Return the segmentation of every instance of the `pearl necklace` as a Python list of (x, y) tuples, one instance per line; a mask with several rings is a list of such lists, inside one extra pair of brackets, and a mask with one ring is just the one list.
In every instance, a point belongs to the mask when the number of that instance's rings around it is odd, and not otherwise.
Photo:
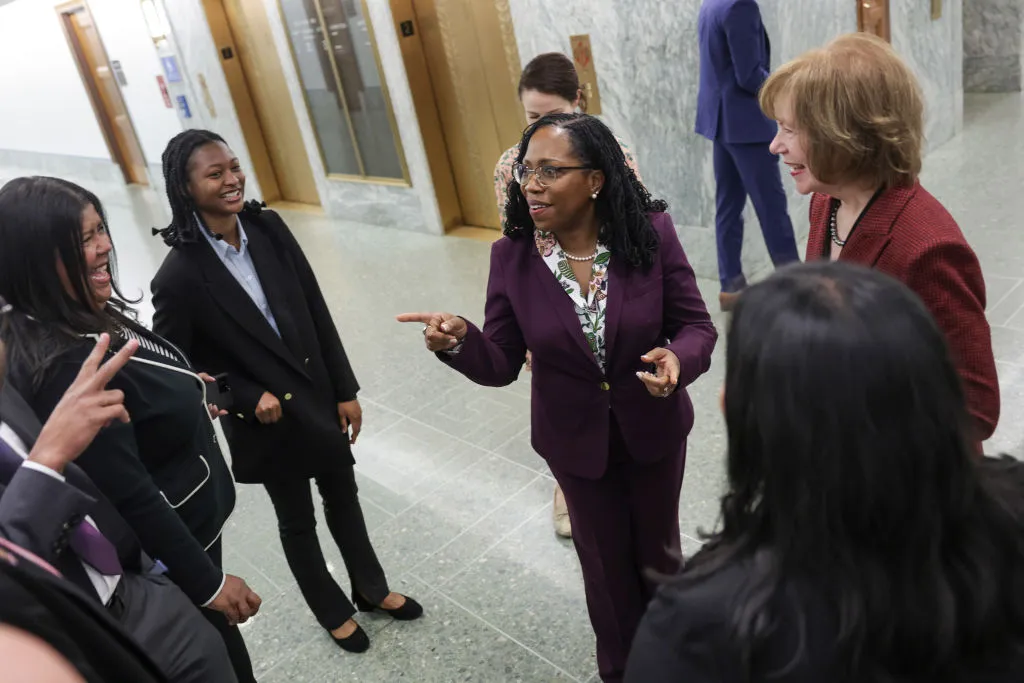
[(565, 257), (570, 260), (578, 262), (584, 262), (591, 261), (596, 259), (599, 253), (596, 248), (592, 255), (584, 257), (577, 256), (570, 254), (563, 249), (562, 252)]
[(844, 240), (840, 239), (838, 234), (837, 217), (839, 206), (839, 202), (835, 202), (830, 213), (829, 228), (830, 237), (833, 243), (840, 248), (844, 247), (848, 240)]

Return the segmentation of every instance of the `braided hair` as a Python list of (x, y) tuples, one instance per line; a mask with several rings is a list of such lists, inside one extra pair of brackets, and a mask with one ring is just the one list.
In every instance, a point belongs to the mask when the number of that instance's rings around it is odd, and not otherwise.
[[(170, 140), (162, 155), (162, 166), (166, 192), (172, 215), (171, 223), (163, 229), (153, 229), (154, 236), (159, 235), (167, 245), (173, 247), (197, 241), (201, 236), (200, 230), (209, 230), (197, 216), (197, 208), (188, 188), (189, 164), (194, 153), (199, 148), (211, 143), (227, 144), (221, 136), (209, 130), (190, 129), (178, 134)], [(242, 210), (256, 215), (265, 204), (254, 200), (245, 203)]]
[[(597, 118), (584, 114), (553, 114), (542, 118), (527, 128), (520, 143), (516, 163), (522, 163), (533, 135), (542, 128), (553, 125), (567, 131), (573, 151), (583, 165), (603, 172), (605, 179), (604, 187), (595, 202), (595, 208), (600, 227), (597, 239), (609, 249), (613, 257), (623, 258), (631, 267), (647, 270), (653, 265), (659, 243), (648, 214), (667, 211), (667, 202), (654, 199), (627, 164), (619, 142), (608, 128)], [(507, 185), (506, 220), (505, 235), (512, 239), (532, 237), (535, 228), (526, 199), (518, 182), (513, 180)]]

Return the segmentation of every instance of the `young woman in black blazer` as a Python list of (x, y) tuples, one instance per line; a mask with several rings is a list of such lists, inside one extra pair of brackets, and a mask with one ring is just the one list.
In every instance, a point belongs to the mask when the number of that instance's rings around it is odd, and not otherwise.
[(882, 273), (846, 263), (793, 265), (747, 290), (738, 299), (729, 331), (723, 404), (728, 434), (728, 487), (721, 506), (721, 526), (679, 576), (659, 590), (635, 636), (625, 683), (1020, 683), (1024, 670), (1024, 464), (1008, 457), (977, 459), (963, 390), (943, 335), (922, 302), (907, 287)]
[(250, 659), (236, 625), (257, 611), (260, 600), (240, 578), (224, 574), (221, 568), (221, 532), (235, 504), (234, 484), (221, 452), (205, 400), (205, 383), (179, 348), (139, 325), (117, 286), (114, 253), (102, 206), (94, 194), (65, 180), (38, 177), (14, 179), (0, 190), (0, 292), (11, 308), (0, 329), (8, 354), (8, 379), (44, 422), (74, 380), (100, 333), (108, 332), (115, 348), (134, 338), (141, 346), (109, 386), (123, 392), (131, 423), (114, 423), (99, 433), (77, 462), (131, 526), (147, 554), (167, 566), (170, 578), (195, 602), (222, 633), (240, 683), (254, 682)]
[(415, 619), (423, 610), (413, 599), (391, 592), (368, 536), (358, 499), (351, 448), (361, 430), (362, 415), (357, 396), (359, 388), (313, 271), (294, 237), (278, 215), (244, 199), (245, 177), (238, 160), (220, 136), (208, 131), (187, 130), (170, 141), (163, 155), (163, 167), (173, 222), (159, 233), (172, 248), (152, 283), (156, 331), (184, 350), (206, 373), (226, 375), (233, 399), (224, 422), (237, 482), (263, 484), (275, 508), (284, 552), (309, 608), (342, 649), (362, 653), (369, 645), (369, 638), (353, 619), (356, 609), (328, 571), (317, 536), (310, 479), (317, 481), (329, 529), (340, 550), (351, 580), (355, 605), (362, 611), (382, 610), (399, 620)]

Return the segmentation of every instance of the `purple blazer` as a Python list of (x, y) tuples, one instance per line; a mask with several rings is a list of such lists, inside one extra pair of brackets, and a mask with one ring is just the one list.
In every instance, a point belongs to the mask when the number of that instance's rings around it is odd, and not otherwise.
[[(564, 292), (541, 257), (532, 239), (501, 239), (493, 245), (483, 331), (471, 323), (461, 351), (455, 355), (438, 354), (440, 359), (476, 383), (487, 386), (507, 386), (516, 380), (524, 364), (527, 348), (532, 352), (532, 441), (534, 449), (554, 468), (579, 477), (597, 479), (605, 473), (609, 452), (609, 409), (613, 410), (633, 461), (654, 462), (669, 456), (678, 456), (693, 423), (693, 407), (685, 388), (708, 369), (717, 335), (669, 215), (659, 212), (650, 216), (661, 246), (651, 269), (645, 273), (613, 257), (610, 264), (606, 321), (607, 372), (603, 374), (588, 346), (571, 300)], [(653, 398), (634, 373), (647, 369), (640, 356), (662, 345), (676, 353), (680, 362), (680, 389), (668, 398)]]

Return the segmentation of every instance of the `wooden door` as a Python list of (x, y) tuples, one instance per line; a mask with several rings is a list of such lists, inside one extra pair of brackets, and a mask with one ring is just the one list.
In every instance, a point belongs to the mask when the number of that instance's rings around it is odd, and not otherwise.
[(123, 172), (126, 182), (148, 186), (148, 175), (146, 161), (103, 45), (91, 15), (84, 3), (59, 7), (67, 36), (112, 156)]
[[(520, 139), (525, 122), (516, 87), (521, 67), (508, 13), (508, 0), (390, 0), (424, 138), (429, 148), (437, 149), (442, 140), (457, 194), (462, 225), (498, 229), (500, 225), (493, 184), (493, 170), (500, 155)], [(446, 174), (441, 164), (431, 163), (443, 218), (447, 191), (443, 186)], [(430, 130), (434, 122), (438, 122), (440, 130)], [(419, 46), (411, 41), (418, 36)]]

